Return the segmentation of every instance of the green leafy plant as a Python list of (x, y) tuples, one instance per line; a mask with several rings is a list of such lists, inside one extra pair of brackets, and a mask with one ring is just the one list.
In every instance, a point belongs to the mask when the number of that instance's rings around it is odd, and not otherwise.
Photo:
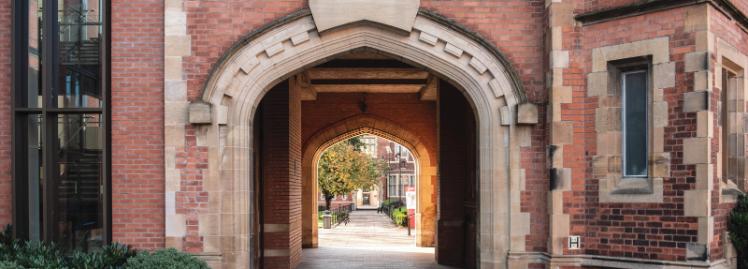
[(86, 253), (87, 252), (75, 251), (68, 259), (68, 263), (71, 268), (82, 269), (99, 269), (103, 268), (107, 269), (122, 268), (129, 258), (135, 256), (136, 252), (126, 245), (116, 243), (105, 246), (98, 250)]
[(127, 260), (125, 268), (130, 269), (210, 269), (205, 262), (191, 255), (177, 251), (176, 249), (171, 248), (169, 249), (160, 250), (153, 252), (140, 252), (135, 256)]
[(11, 261), (4, 260), (0, 261), (0, 269), (25, 269), (14, 261)]
[(728, 224), (728, 229), (730, 233), (730, 239), (737, 252), (738, 268), (748, 268), (748, 196), (742, 194), (738, 199), (738, 201), (731, 213)]
[(12, 246), (15, 258), (12, 261), (25, 268), (53, 269), (64, 268), (68, 268), (64, 255), (54, 244), (37, 241), (27, 241), (29, 242), (17, 243)]
[(135, 256), (135, 251), (128, 246), (115, 243), (90, 252), (85, 252), (78, 250), (70, 252), (63, 252), (54, 243), (35, 241), (21, 241), (13, 238), (11, 226), (7, 226), (5, 230), (0, 234), (0, 269), (32, 268), (39, 269), (116, 269), (123, 268), (128, 258)]
[(377, 184), (386, 166), (383, 160), (373, 158), (357, 149), (354, 142), (341, 142), (333, 145), (324, 151), (320, 158), (318, 168), (318, 186), (325, 199), (325, 208), (329, 211), (331, 202), (336, 195), (347, 194), (357, 189), (368, 189)]
[(393, 221), (393, 223), (399, 226), (406, 226), (408, 221), (408, 211), (406, 207), (398, 207), (392, 211), (391, 217)]

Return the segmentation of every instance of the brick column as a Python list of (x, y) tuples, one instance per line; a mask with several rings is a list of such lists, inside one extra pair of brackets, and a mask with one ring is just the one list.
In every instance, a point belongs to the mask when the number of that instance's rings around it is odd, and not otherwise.
[(301, 255), (301, 109), (300, 97), (297, 91), (290, 91), (286, 81), (269, 91), (260, 105), (263, 112), (262, 141), (263, 150), (261, 163), (263, 167), (262, 174), (264, 198), (262, 209), (263, 213), (263, 241), (264, 268), (295, 268), (300, 261)]
[[(9, 113), (11, 106), (11, 76), (7, 75), (0, 78), (0, 97), (0, 108), (7, 113), (0, 113), (0, 225), (4, 225), (12, 222), (12, 199), (11, 195), (12, 189), (11, 166), (11, 113)], [(4, 38), (0, 43), (0, 73), (5, 74), (10, 74), (11, 46), (11, 38)], [(7, 37), (11, 36), (11, 1), (7, 1), (0, 5), (0, 14), (6, 14), (0, 17), (0, 34)]]

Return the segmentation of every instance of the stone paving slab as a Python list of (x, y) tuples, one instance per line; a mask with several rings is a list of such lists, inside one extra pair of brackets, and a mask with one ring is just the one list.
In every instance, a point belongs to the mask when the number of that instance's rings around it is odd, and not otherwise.
[(302, 254), (302, 262), (298, 268), (305, 269), (343, 269), (374, 268), (388, 269), (392, 268), (415, 269), (426, 268), (443, 269), (454, 268), (436, 264), (434, 260), (434, 248), (415, 247), (415, 235), (408, 236), (406, 228), (398, 227), (391, 223), (386, 215), (377, 213), (373, 210), (359, 210), (351, 213), (351, 219), (348, 225), (340, 225), (332, 229), (319, 229), (319, 248), (313, 249), (303, 249)]

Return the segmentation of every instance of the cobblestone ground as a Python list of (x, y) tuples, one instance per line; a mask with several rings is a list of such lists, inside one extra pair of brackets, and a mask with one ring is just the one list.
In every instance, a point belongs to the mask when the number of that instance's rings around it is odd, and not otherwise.
[(407, 229), (393, 225), (385, 215), (379, 214), (374, 210), (361, 210), (352, 212), (348, 225), (340, 225), (332, 229), (319, 229), (319, 248), (313, 249), (303, 249), (302, 254), (302, 261), (299, 268), (304, 269), (356, 269), (360, 268), (401, 269), (445, 269), (453, 267), (438, 265), (434, 262), (434, 248), (423, 248), (415, 246), (415, 236), (407, 236)]

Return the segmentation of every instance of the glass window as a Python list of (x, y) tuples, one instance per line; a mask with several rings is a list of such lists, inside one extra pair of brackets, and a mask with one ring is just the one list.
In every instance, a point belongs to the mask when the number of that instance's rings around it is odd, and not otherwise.
[(397, 179), (397, 175), (390, 175), (388, 181), (388, 196), (391, 197), (397, 197), (399, 196)]
[(105, 138), (108, 134), (105, 105), (107, 69), (104, 63), (105, 18), (107, 2), (103, 0), (73, 0), (69, 1), (47, 0), (13, 0), (18, 12), (14, 13), (14, 49), (27, 57), (16, 57), (13, 65), (15, 86), (13, 143), (20, 146), (14, 147), (14, 195), (15, 233), (18, 238), (53, 241), (67, 250), (77, 249), (86, 250), (99, 247), (110, 240), (107, 222), (108, 176), (106, 158), (108, 149)]
[(42, 10), (43, 4), (42, 0), (33, 1), (28, 1), (28, 22), (27, 53), (28, 57), (26, 62), (27, 66), (26, 77), (27, 75), (26, 91), (19, 91), (20, 96), (17, 101), (18, 106), (33, 108), (39, 108), (41, 103), (42, 93), (41, 89), (42, 47), (42, 40), (41, 29), (43, 14)]
[(647, 72), (645, 71), (631, 71), (622, 74), (622, 110), (623, 172), (624, 176), (629, 177), (647, 177), (648, 173), (648, 169), (647, 165), (648, 161), (648, 121)]
[(55, 179), (56, 191), (54, 207), (55, 214), (54, 241), (67, 249), (88, 249), (102, 246), (103, 241), (102, 222), (102, 198), (100, 189), (103, 169), (102, 133), (100, 129), (100, 114), (71, 114), (69, 115), (59, 115), (57, 125), (57, 137), (55, 145)]
[(57, 107), (101, 107), (100, 63), (101, 49), (100, 45), (102, 26), (100, 0), (78, 0), (76, 1), (62, 1), (58, 15), (59, 31), (59, 56), (61, 60), (61, 68), (58, 82)]
[(741, 78), (737, 76), (736, 72), (733, 72), (727, 69), (723, 69), (721, 103), (720, 116), (719, 118), (722, 129), (722, 141), (721, 145), (722, 159), (722, 171), (723, 179), (736, 181), (744, 175), (744, 166), (742, 165), (745, 159), (745, 148), (740, 137), (744, 134), (742, 113), (740, 111), (740, 100), (738, 93), (742, 91)]

